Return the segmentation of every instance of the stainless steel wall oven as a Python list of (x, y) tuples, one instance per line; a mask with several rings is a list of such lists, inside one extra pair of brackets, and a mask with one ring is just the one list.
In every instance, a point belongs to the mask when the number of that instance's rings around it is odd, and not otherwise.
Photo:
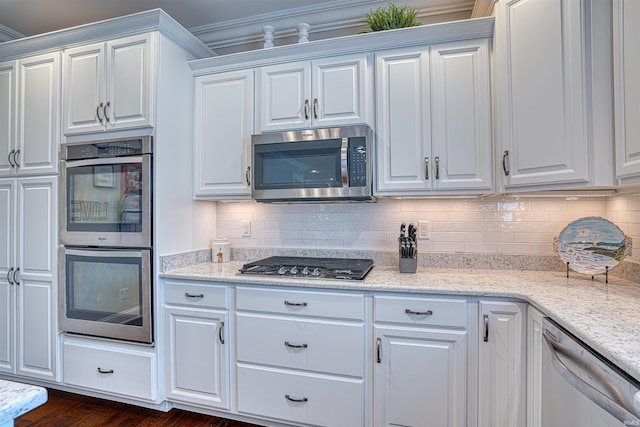
[(152, 281), (152, 202), (153, 198), (152, 177), (152, 137), (132, 138), (63, 145), (61, 153), (60, 214), (60, 262), (59, 322), (61, 333), (71, 333), (149, 344), (153, 344)]

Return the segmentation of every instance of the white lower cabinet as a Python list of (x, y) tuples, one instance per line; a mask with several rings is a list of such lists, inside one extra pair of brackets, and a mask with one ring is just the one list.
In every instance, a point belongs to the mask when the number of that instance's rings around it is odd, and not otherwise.
[(63, 340), (63, 382), (67, 385), (133, 399), (148, 401), (155, 401), (157, 397), (156, 367), (157, 363), (155, 351), (151, 348), (66, 336)]
[(524, 318), (526, 314), (527, 303), (503, 301), (479, 301), (479, 333), (481, 337), (479, 345), (479, 365), (478, 427), (513, 427), (524, 426), (526, 422), (526, 355), (525, 351), (526, 325)]
[(527, 427), (544, 427), (541, 420), (542, 410), (542, 347), (543, 343), (542, 328), (543, 314), (532, 306), (527, 306), (527, 376), (526, 380), (527, 400)]
[(364, 295), (348, 293), (238, 287), (236, 291), (237, 409), (242, 414), (300, 424), (349, 427), (364, 425), (365, 395)]
[(467, 415), (467, 309), (465, 300), (452, 300), (424, 298), (374, 296), (374, 332), (375, 336), (374, 401), (374, 426), (414, 426), (452, 427), (466, 425)]
[(164, 310), (166, 351), (165, 356), (166, 390), (167, 400), (210, 408), (229, 409), (228, 384), (229, 361), (225, 325), (228, 325), (227, 316), (227, 287), (189, 282), (167, 281), (165, 285), (165, 303)]

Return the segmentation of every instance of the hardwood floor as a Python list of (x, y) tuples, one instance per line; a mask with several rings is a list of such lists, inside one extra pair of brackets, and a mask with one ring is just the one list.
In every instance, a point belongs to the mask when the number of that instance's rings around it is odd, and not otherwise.
[(15, 427), (96, 427), (100, 426), (119, 427), (152, 427), (156, 426), (193, 427), (255, 427), (255, 424), (249, 424), (176, 409), (165, 412), (135, 406), (56, 390), (48, 389), (48, 401), (43, 405), (23, 415), (15, 420)]

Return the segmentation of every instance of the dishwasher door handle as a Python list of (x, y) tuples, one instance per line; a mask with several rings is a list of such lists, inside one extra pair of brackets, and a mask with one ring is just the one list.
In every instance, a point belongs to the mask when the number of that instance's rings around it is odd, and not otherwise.
[[(571, 385), (582, 394), (595, 403), (618, 420), (626, 425), (632, 422), (640, 421), (639, 415), (624, 402), (615, 401), (611, 399), (586, 382), (564, 364), (558, 355), (554, 336), (549, 331), (544, 330), (543, 337), (548, 347), (551, 354), (551, 362), (556, 371)], [(612, 383), (608, 385), (614, 389), (618, 388)]]

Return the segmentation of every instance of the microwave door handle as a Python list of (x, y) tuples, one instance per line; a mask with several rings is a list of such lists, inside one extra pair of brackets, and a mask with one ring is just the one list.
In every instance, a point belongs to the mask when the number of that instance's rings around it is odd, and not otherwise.
[(142, 163), (143, 156), (132, 156), (128, 157), (99, 158), (83, 160), (66, 160), (66, 168), (89, 166), (104, 165), (110, 165), (128, 163)]
[(349, 187), (348, 164), (348, 138), (342, 138), (341, 149), (341, 167), (342, 181), (343, 187)]

